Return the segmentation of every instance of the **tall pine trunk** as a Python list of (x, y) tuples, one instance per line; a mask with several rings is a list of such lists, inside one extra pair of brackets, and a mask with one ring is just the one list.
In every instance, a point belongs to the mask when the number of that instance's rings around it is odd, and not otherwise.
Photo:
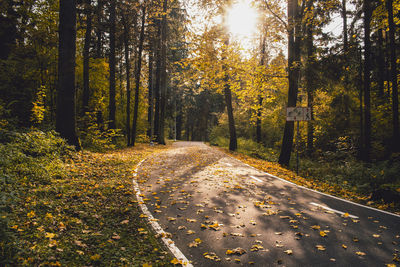
[(161, 68), (161, 22), (157, 20), (157, 29), (156, 48), (156, 53), (155, 51), (156, 61), (155, 79), (154, 96), (155, 101), (154, 106), (154, 134), (155, 140), (159, 141), (158, 140), (158, 136), (160, 131), (160, 100)]
[(167, 99), (166, 98), (167, 83), (166, 60), (166, 55), (167, 43), (166, 45), (167, 37), (167, 14), (166, 16), (168, 0), (164, 0), (163, 8), (163, 12), (164, 12), (161, 24), (161, 47), (160, 60), (161, 58), (160, 67), (161, 72), (160, 75), (160, 102), (159, 129), (158, 136), (157, 140), (159, 144), (165, 145), (164, 129), (165, 123), (166, 103)]
[(364, 161), (370, 161), (371, 145), (371, 107), (370, 92), (371, 80), (370, 76), (371, 70), (371, 56), (370, 25), (372, 13), (371, 5), (370, 0), (364, 0), (363, 6), (364, 16), (364, 120), (365, 118), (364, 127)]
[(144, 34), (146, 15), (146, 9), (144, 5), (143, 4), (142, 13), (142, 18), (140, 35), (139, 40), (138, 55), (136, 72), (135, 77), (135, 97), (134, 110), (132, 128), (132, 136), (131, 145), (133, 146), (135, 145), (137, 129), (138, 109), (139, 105), (140, 89), (140, 81), (142, 62), (142, 55), (144, 39)]
[[(306, 40), (307, 58), (305, 76), (306, 82), (308, 106), (311, 110), (311, 120), (307, 122), (307, 155), (312, 156), (314, 149), (314, 124), (313, 119), (314, 97), (314, 93), (315, 89), (314, 82), (314, 68), (315, 56), (313, 39), (314, 25), (313, 14), (310, 16), (306, 16), (310, 18), (310, 21), (307, 21), (306, 30)], [(313, 12), (313, 0), (308, 0), (307, 5), (308, 12)], [(345, 0), (342, 1), (345, 3)]]
[(109, 116), (108, 129), (115, 129), (116, 127), (116, 98), (115, 100), (116, 94), (116, 81), (115, 77), (116, 73), (116, 57), (115, 55), (116, 51), (115, 47), (116, 43), (115, 37), (116, 33), (116, 5), (115, 1), (110, 1), (110, 19), (109, 23), (110, 29), (110, 41), (109, 64)]
[(153, 137), (154, 128), (153, 127), (154, 104), (153, 87), (153, 42), (151, 39), (149, 42), (149, 47), (148, 62), (149, 66), (148, 81), (148, 131), (147, 133), (150, 140), (151, 141)]
[(127, 142), (127, 146), (131, 145), (131, 137), (130, 116), (130, 112), (131, 114), (130, 107), (131, 96), (130, 77), (130, 55), (129, 50), (130, 32), (130, 28), (128, 22), (127, 22), (125, 14), (123, 14), (122, 17), (122, 21), (124, 29), (123, 33), (124, 47), (125, 56), (126, 78), (126, 90), (127, 94), (126, 115), (126, 124)]
[(399, 141), (400, 135), (399, 125), (398, 96), (397, 70), (396, 46), (395, 34), (396, 28), (394, 23), (393, 14), (393, 0), (387, 0), (386, 4), (387, 4), (388, 17), (389, 27), (389, 32), (391, 59), (390, 57), (391, 65), (391, 70), (392, 92), (392, 100), (393, 132), (393, 136), (392, 138), (394, 143), (393, 146), (396, 152), (400, 151), (400, 139)]
[(90, 86), (89, 81), (89, 67), (90, 56), (89, 52), (91, 40), (92, 24), (92, 13), (91, 0), (86, 0), (85, 4), (86, 18), (86, 29), (84, 42), (83, 61), (83, 83), (82, 106), (82, 115), (89, 111)]
[(75, 146), (75, 148), (80, 149), (80, 143), (76, 131), (75, 96), (76, 92), (75, 83), (76, 35), (76, 0), (60, 0), (59, 25), (59, 43), (58, 82), (56, 122), (56, 130), (60, 133), (61, 137), (65, 138), (69, 144)]
[[(289, 85), (288, 100), (288, 107), (294, 107), (296, 106), (298, 90), (299, 68), (300, 58), (300, 33), (298, 19), (298, 4), (297, 0), (289, 0), (288, 3), (288, 72)], [(280, 165), (289, 166), (293, 143), (294, 129), (294, 121), (286, 121), (284, 131), (283, 138), (279, 160), (278, 161)]]

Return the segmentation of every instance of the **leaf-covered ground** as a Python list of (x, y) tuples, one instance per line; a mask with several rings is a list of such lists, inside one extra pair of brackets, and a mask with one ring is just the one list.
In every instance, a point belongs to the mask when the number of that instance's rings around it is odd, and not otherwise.
[(223, 148), (217, 148), (220, 150), (258, 169), (305, 187), (336, 196), (369, 206), (399, 214), (400, 214), (400, 203), (394, 203), (388, 204), (370, 201), (370, 196), (361, 194), (359, 193), (355, 187), (354, 190), (349, 190), (349, 187), (344, 187), (340, 184), (331, 183), (318, 179), (301, 177), (294, 172), (285, 168), (284, 168), (277, 163), (254, 158), (244, 154), (236, 152), (232, 152)]
[(13, 259), (5, 258), (12, 253), (4, 250), (5, 240), (1, 241), (3, 264), (13, 266), (17, 265), (52, 266), (161, 266), (170, 265), (171, 257), (161, 245), (148, 228), (147, 224), (140, 216), (132, 184), (132, 175), (136, 165), (144, 158), (165, 148), (153, 147), (146, 145), (140, 145), (134, 148), (119, 150), (106, 153), (78, 153), (66, 164), (65, 169), (66, 175), (61, 177), (52, 177), (50, 183), (37, 185), (26, 179), (25, 184), (20, 186), (26, 189), (20, 197), (20, 203), (12, 207), (13, 213), (7, 214), (8, 230), (13, 232), (14, 239), (6, 242), (13, 242), (13, 246), (7, 248), (15, 250)]

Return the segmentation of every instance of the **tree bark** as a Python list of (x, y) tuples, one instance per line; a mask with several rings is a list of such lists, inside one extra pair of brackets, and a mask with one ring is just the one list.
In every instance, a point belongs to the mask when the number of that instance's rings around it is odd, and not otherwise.
[[(299, 71), (300, 57), (300, 33), (298, 19), (298, 5), (297, 0), (289, 0), (288, 3), (288, 76), (289, 82), (288, 103), (287, 107), (296, 107), (298, 88)], [(293, 144), (294, 128), (294, 121), (286, 121), (285, 126), (280, 156), (278, 161), (280, 165), (289, 166), (291, 154)]]
[(148, 86), (148, 128), (148, 136), (150, 140), (151, 141), (153, 137), (154, 130), (153, 126), (154, 126), (153, 122), (154, 112), (154, 107), (153, 78), (153, 57), (154, 53), (153, 46), (153, 42), (154, 41), (150, 40), (150, 46), (148, 58), (149, 65)]
[(377, 57), (378, 77), (378, 95), (380, 98), (381, 101), (384, 95), (384, 90), (385, 70), (385, 59), (384, 50), (383, 33), (383, 29), (378, 29), (378, 40), (377, 47), (378, 53)]
[(160, 131), (160, 95), (161, 73), (161, 40), (161, 23), (159, 20), (157, 23), (157, 30), (156, 49), (156, 64), (155, 79), (154, 96), (155, 100), (154, 115), (154, 134), (155, 140), (158, 140), (158, 136)]
[[(306, 28), (306, 40), (307, 58), (305, 75), (307, 92), (307, 105), (311, 110), (311, 120), (307, 122), (307, 149), (306, 151), (308, 156), (311, 157), (314, 151), (314, 124), (313, 119), (314, 97), (314, 93), (315, 89), (314, 82), (314, 68), (315, 56), (313, 38), (314, 26), (313, 15), (307, 23)], [(307, 6), (308, 12), (313, 12), (312, 9), (314, 0), (307, 0)], [(345, 3), (347, 2), (343, 0), (344, 8), (345, 10)], [(346, 32), (348, 30), (343, 30)]]
[(166, 52), (167, 46), (166, 42), (167, 38), (167, 17), (166, 15), (168, 0), (164, 0), (163, 9), (164, 14), (162, 19), (161, 28), (161, 55), (160, 53), (161, 61), (160, 86), (160, 94), (161, 92), (160, 101), (160, 108), (159, 131), (157, 140), (159, 144), (165, 145), (164, 129), (165, 123), (166, 101), (167, 80), (166, 63)]
[(364, 0), (363, 6), (364, 16), (364, 78), (364, 115), (365, 119), (364, 128), (364, 138), (365, 136), (364, 145), (364, 161), (370, 161), (371, 145), (371, 109), (370, 92), (371, 80), (370, 76), (371, 68), (371, 56), (370, 25), (372, 12), (370, 0)]
[(394, 151), (396, 152), (400, 151), (400, 131), (399, 126), (398, 95), (397, 71), (396, 45), (395, 34), (396, 28), (394, 23), (393, 14), (393, 0), (387, 0), (386, 5), (387, 5), (389, 28), (390, 49), (391, 55), (391, 70), (392, 92), (392, 105), (393, 127), (393, 138), (392, 136)]
[(102, 49), (103, 47), (103, 37), (102, 26), (103, 6), (103, 0), (98, 0), (97, 2), (96, 13), (97, 17), (96, 37), (96, 58), (101, 58), (103, 55)]
[[(224, 92), (225, 104), (227, 109), (228, 121), (230, 138), (229, 149), (231, 151), (236, 151), (237, 149), (237, 140), (235, 124), (233, 113), (232, 100), (232, 96), (229, 81), (228, 67), (226, 63), (225, 62), (223, 66), (224, 74)], [(225, 42), (226, 50), (227, 48), (229, 44), (229, 37), (226, 37)], [(227, 59), (225, 54), (223, 59)], [(226, 51), (224, 53), (226, 54)]]
[(143, 3), (142, 12), (142, 18), (140, 35), (139, 40), (138, 55), (136, 72), (135, 79), (135, 96), (134, 111), (132, 127), (132, 136), (131, 145), (133, 146), (135, 145), (137, 128), (138, 110), (139, 105), (140, 89), (140, 81), (142, 62), (142, 55), (144, 39), (144, 33), (146, 17), (146, 8), (144, 4)]
[(123, 33), (124, 45), (125, 58), (126, 76), (126, 90), (127, 94), (126, 115), (126, 125), (127, 141), (127, 145), (130, 146), (131, 144), (131, 137), (130, 116), (131, 113), (130, 108), (131, 95), (130, 78), (130, 55), (129, 50), (130, 32), (130, 28), (128, 22), (126, 21), (126, 17), (124, 13), (122, 16), (122, 21), (124, 29)]
[(110, 22), (109, 20), (110, 26), (110, 43), (109, 66), (109, 116), (108, 129), (116, 129), (116, 102), (115, 98), (116, 94), (116, 82), (115, 78), (116, 68), (116, 58), (115, 54), (116, 50), (115, 47), (116, 43), (115, 39), (116, 31), (116, 5), (115, 1), (111, 1), (110, 4)]
[[(262, 117), (262, 108), (263, 98), (261, 94), (258, 96), (259, 107), (257, 111), (256, 126), (256, 141), (257, 143), (261, 143), (262, 139), (262, 130), (261, 126), (262, 120), (261, 115)], [(266, 38), (265, 34), (262, 38), (261, 47), (261, 51), (260, 66), (264, 66), (265, 64), (265, 59), (266, 47), (265, 49), (266, 42)]]
[(91, 0), (86, 0), (85, 2), (86, 20), (86, 29), (84, 42), (83, 61), (83, 80), (82, 111), (82, 115), (86, 115), (84, 114), (89, 111), (90, 86), (89, 82), (89, 72), (90, 56), (89, 52), (91, 40), (92, 24), (92, 13)]
[(56, 125), (56, 129), (60, 134), (60, 136), (66, 139), (69, 144), (75, 146), (76, 149), (80, 149), (80, 143), (76, 131), (75, 96), (76, 91), (75, 86), (76, 34), (76, 0), (60, 0), (59, 27), (59, 51), (58, 74), (58, 89), (57, 102)]

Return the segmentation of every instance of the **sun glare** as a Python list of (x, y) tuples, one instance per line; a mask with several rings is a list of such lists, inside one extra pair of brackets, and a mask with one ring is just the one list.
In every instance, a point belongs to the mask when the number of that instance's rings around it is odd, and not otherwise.
[(231, 34), (235, 37), (240, 39), (252, 37), (256, 32), (258, 16), (257, 10), (252, 7), (249, 2), (244, 0), (240, 0), (232, 6), (230, 10), (228, 10), (227, 17), (227, 25)]

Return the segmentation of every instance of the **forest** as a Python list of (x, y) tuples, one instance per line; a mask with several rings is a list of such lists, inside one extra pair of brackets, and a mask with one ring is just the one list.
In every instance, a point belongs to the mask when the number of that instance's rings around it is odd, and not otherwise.
[[(326, 185), (325, 191), (343, 196), (342, 190), (350, 192), (346, 197), (381, 209), (398, 212), (400, 207), (400, 127), (399, 122), (400, 0), (266, 0), (238, 1), (230, 0), (114, 0), (28, 0), (24, 1), (4, 0), (0, 2), (0, 126), (1, 224), (2, 263), (41, 264), (43, 259), (28, 257), (30, 253), (17, 250), (18, 234), (27, 233), (20, 246), (33, 246), (35, 233), (15, 227), (18, 211), (30, 220), (38, 216), (28, 206), (33, 197), (25, 191), (31, 187), (38, 191), (36, 205), (40, 205), (40, 194), (61, 195), (68, 186), (90, 186), (90, 181), (77, 181), (77, 169), (93, 162), (94, 169), (84, 175), (85, 180), (92, 175), (100, 175), (105, 163), (110, 172), (122, 167), (116, 161), (131, 168), (137, 159), (124, 149), (137, 148), (141, 156), (167, 148), (174, 141), (200, 141), (219, 147), (232, 154), (273, 163), (306, 179)], [(295, 122), (286, 119), (287, 107), (307, 107), (311, 117), (308, 121)], [(243, 24), (255, 16), (255, 21), (247, 43), (240, 42), (243, 36), (234, 32), (234, 22)], [(230, 19), (227, 14), (238, 2), (249, 7), (255, 13), (240, 12)], [(55, 214), (42, 207), (42, 217), (49, 221)], [(72, 183), (56, 190), (51, 186), (65, 180)], [(47, 231), (45, 239), (56, 247), (56, 240)], [(99, 254), (88, 256), (87, 262), (99, 262)], [(158, 251), (150, 251), (162, 261), (169, 260), (167, 255), (158, 256)], [(102, 157), (103, 153), (112, 153), (118, 159)], [(69, 196), (77, 203), (78, 191)], [(111, 186), (128, 186), (126, 181)], [(131, 155), (135, 160), (127, 160), (124, 153)], [(141, 265), (148, 259), (138, 259)], [(84, 246), (74, 242), (83, 251)], [(32, 229), (28, 222), (23, 226)]]

